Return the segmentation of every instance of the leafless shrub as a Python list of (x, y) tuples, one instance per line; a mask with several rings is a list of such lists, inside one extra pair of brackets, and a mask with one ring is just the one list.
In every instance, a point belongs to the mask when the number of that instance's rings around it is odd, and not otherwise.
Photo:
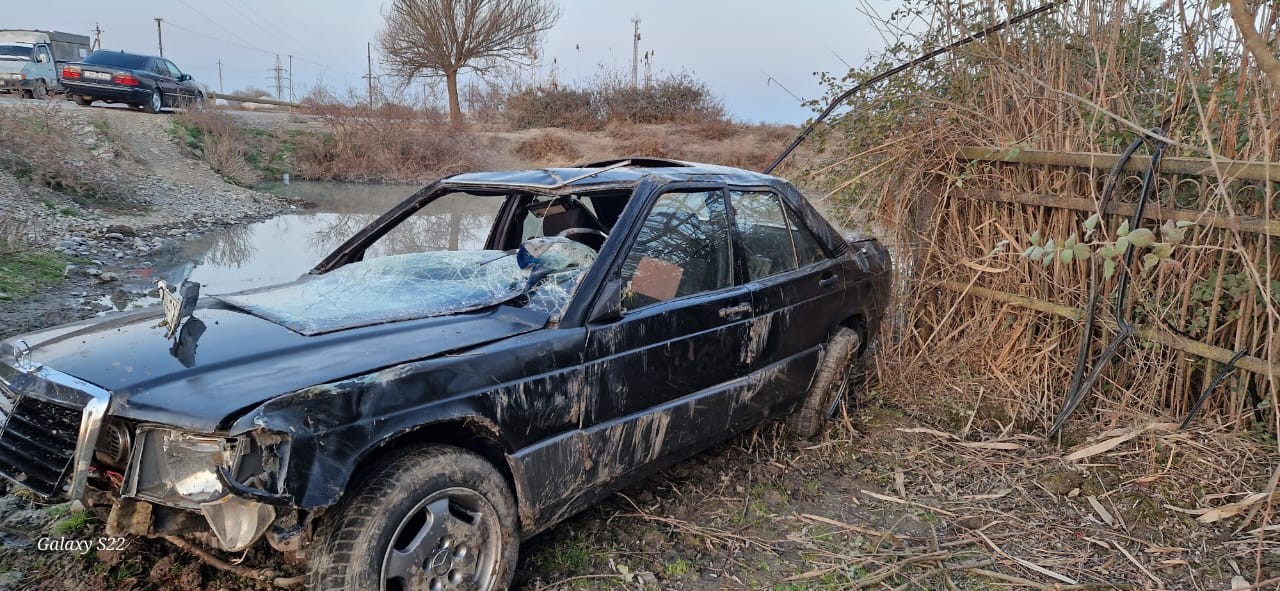
[(261, 173), (249, 162), (247, 153), (248, 138), (244, 127), (229, 115), (215, 111), (188, 111), (174, 116), (173, 131), (184, 144), (202, 156), (213, 170), (231, 182), (243, 186), (251, 186), (261, 180)]
[(580, 130), (590, 130), (599, 129), (603, 123), (590, 91), (578, 89), (551, 87), (538, 87), (526, 89), (507, 97), (504, 109), (509, 126), (518, 129), (543, 128), (562, 128)]
[(640, 87), (634, 87), (619, 74), (604, 71), (593, 81), (582, 87), (574, 88), (548, 84), (524, 88), (508, 97), (504, 110), (510, 125), (515, 128), (559, 127), (581, 130), (600, 130), (615, 124), (692, 124), (715, 123), (726, 119), (722, 104), (704, 83), (686, 74), (670, 75), (651, 81)]
[(125, 192), (117, 183), (109, 161), (98, 158), (92, 151), (93, 142), (86, 143), (83, 138), (88, 134), (95, 133), (92, 128), (82, 129), (55, 103), (38, 103), (33, 105), (6, 107), (0, 119), (0, 168), (20, 179), (59, 191), (76, 198), (105, 201), (121, 201)]
[(561, 164), (567, 164), (581, 157), (581, 153), (574, 143), (561, 135), (550, 131), (544, 131), (532, 137), (517, 143), (513, 149), (514, 153), (532, 162), (538, 163), (553, 162)]
[(438, 111), (407, 108), (400, 106), (373, 109), (341, 102), (333, 101), (315, 104), (312, 111), (323, 119), (330, 131), (320, 134), (305, 134), (292, 138), (294, 164), (300, 177), (323, 180), (367, 181), (401, 181), (414, 182), (476, 168), (481, 163), (485, 147), (474, 135), (448, 127)]

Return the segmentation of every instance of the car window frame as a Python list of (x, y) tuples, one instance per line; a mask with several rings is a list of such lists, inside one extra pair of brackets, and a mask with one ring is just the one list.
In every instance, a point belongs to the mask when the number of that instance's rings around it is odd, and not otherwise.
[(169, 76), (176, 79), (181, 78), (182, 72), (172, 61), (162, 57), (160, 61), (166, 66), (169, 71)]
[(617, 255), (609, 266), (608, 277), (614, 280), (622, 281), (622, 268), (640, 236), (640, 229), (663, 197), (670, 193), (718, 193), (724, 203), (724, 219), (728, 225), (728, 265), (730, 265), (730, 281), (723, 287), (702, 292), (694, 292), (633, 308), (626, 308), (622, 312), (623, 317), (633, 316), (637, 313), (651, 310), (656, 307), (690, 302), (694, 299), (712, 297), (740, 288), (746, 278), (742, 274), (739, 254), (741, 246), (733, 225), (733, 217), (727, 191), (723, 183), (671, 183), (662, 185), (645, 200), (644, 207), (627, 233), (625, 242), (618, 248)]
[[(757, 282), (799, 271), (808, 265), (799, 264), (800, 258), (788, 216), (785, 202), (780, 193), (770, 188), (766, 189), (744, 189), (733, 186), (728, 186), (725, 191), (728, 197), (731, 210), (731, 220), (736, 242), (740, 245), (744, 244), (741, 228), (738, 223), (738, 211), (732, 193), (762, 193), (772, 195), (779, 208), (778, 212), (781, 216), (791, 247), (794, 264), (792, 268), (753, 279), (750, 276), (749, 264), (744, 257), (740, 257), (740, 265), (743, 269), (743, 278), (750, 282)], [(737, 250), (741, 254), (745, 254), (745, 246)]]
[[(805, 225), (799, 212), (788, 204), (786, 199), (782, 192), (770, 185), (726, 185), (725, 192), (730, 198), (730, 212), (732, 219), (732, 226), (738, 241), (742, 239), (737, 226), (736, 208), (732, 205), (732, 192), (755, 193), (765, 192), (774, 194), (782, 208), (783, 217), (787, 227), (797, 265), (794, 269), (770, 275), (754, 281), (758, 282), (805, 271), (811, 267), (825, 263), (834, 259), (833, 253), (819, 240), (814, 232)], [(799, 264), (799, 252), (794, 240), (793, 229), (793, 218), (795, 223), (794, 227), (807, 234), (822, 253), (824, 258), (804, 265)], [(747, 261), (743, 260), (741, 264), (745, 267)]]
[[(37, 63), (44, 64), (54, 64), (55, 60), (51, 50), (47, 45), (36, 45), (34, 48), (34, 53), (33, 57), (37, 59)], [(38, 61), (42, 51), (47, 60), (42, 61)]]

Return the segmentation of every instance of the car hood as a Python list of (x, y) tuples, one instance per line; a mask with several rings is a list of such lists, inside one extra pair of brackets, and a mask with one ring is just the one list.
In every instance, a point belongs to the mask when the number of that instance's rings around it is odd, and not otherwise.
[(30, 361), (107, 389), (113, 394), (108, 414), (206, 432), (224, 429), (243, 413), (276, 396), (308, 387), (484, 344), (543, 328), (549, 318), (546, 313), (504, 306), (468, 313), (377, 325), (313, 336), (303, 335), (230, 306), (215, 304), (198, 308), (172, 341), (160, 325), (164, 315), (158, 309), (115, 315), (20, 336), (9, 342), (24, 341), (31, 350)]

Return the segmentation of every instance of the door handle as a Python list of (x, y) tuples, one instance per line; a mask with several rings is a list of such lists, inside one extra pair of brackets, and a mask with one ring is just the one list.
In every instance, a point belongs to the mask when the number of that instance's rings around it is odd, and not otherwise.
[(827, 274), (820, 279), (818, 283), (820, 287), (830, 287), (836, 284), (839, 280), (839, 276), (835, 274)]
[(728, 318), (752, 312), (752, 305), (748, 303), (743, 303), (738, 305), (723, 308), (719, 309), (719, 316), (722, 318)]

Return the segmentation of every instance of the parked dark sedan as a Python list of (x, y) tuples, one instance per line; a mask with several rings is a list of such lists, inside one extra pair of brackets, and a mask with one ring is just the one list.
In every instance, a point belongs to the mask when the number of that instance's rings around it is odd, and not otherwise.
[(62, 83), (68, 95), (79, 105), (87, 106), (96, 101), (127, 104), (141, 108), (150, 113), (157, 113), (167, 107), (199, 107), (204, 103), (205, 97), (203, 91), (190, 75), (181, 72), (173, 62), (165, 58), (114, 51), (96, 51), (81, 62), (67, 63), (62, 70)]
[[(221, 551), (238, 552), (264, 540), (275, 549), (309, 560), (309, 585), (318, 589), (506, 589), (521, 542), (618, 489), (772, 417), (789, 415), (788, 424), (803, 436), (815, 435), (844, 391), (848, 369), (872, 340), (886, 304), (891, 274), (888, 252), (875, 240), (843, 238), (791, 185), (775, 177), (725, 167), (652, 159), (633, 159), (554, 169), (463, 174), (427, 186), (361, 230), (296, 282), (197, 300), (196, 284), (184, 283), (182, 301), (166, 293), (164, 308), (112, 316), (9, 339), (0, 346), (0, 473), (48, 502), (79, 498), (106, 513), (109, 534), (182, 537)], [(458, 231), (488, 235), (483, 250), (429, 250), (456, 241)], [(491, 212), (484, 223), (432, 206), (451, 201)]]

